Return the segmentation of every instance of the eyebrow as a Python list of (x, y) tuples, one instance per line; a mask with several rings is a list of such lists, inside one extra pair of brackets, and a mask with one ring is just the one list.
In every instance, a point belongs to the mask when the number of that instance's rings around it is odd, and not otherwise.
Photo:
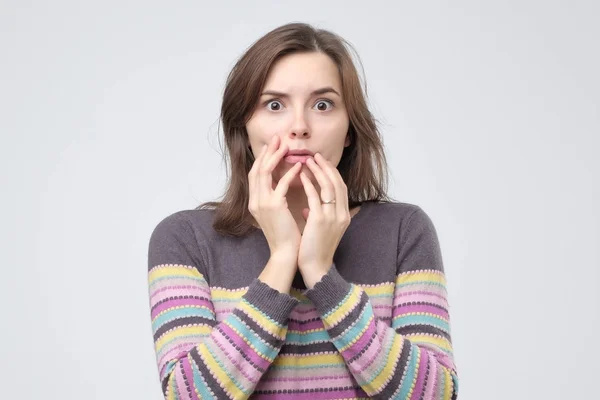
[[(342, 96), (333, 88), (331, 87), (325, 87), (312, 91), (311, 96), (317, 95), (321, 95), (327, 93), (334, 93), (340, 97)], [(287, 98), (289, 95), (283, 92), (280, 92), (271, 90), (267, 90), (262, 93), (261, 96), (270, 95)]]

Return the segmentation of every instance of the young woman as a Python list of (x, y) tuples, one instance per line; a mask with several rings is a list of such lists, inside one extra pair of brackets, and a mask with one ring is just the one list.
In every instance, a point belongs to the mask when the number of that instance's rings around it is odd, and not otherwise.
[(230, 163), (228, 188), (221, 202), (207, 203), (197, 209), (176, 212), (161, 221), (152, 234), (149, 246), (149, 289), (152, 323), (159, 374), (165, 399), (343, 399), (366, 398), (397, 399), (456, 399), (458, 382), (451, 344), (445, 276), (436, 231), (427, 214), (419, 206), (391, 201), (384, 191), (387, 174), (383, 145), (373, 117), (370, 113), (346, 42), (335, 34), (303, 24), (289, 24), (273, 30), (255, 42), (239, 60), (226, 81), (221, 114), (225, 143)]

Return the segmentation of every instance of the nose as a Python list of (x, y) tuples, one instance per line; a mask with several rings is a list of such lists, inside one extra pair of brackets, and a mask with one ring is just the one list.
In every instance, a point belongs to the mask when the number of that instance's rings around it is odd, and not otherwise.
[(309, 125), (306, 120), (303, 110), (298, 110), (294, 116), (294, 120), (291, 127), (290, 126), (289, 136), (291, 139), (300, 138), (310, 138), (310, 130)]

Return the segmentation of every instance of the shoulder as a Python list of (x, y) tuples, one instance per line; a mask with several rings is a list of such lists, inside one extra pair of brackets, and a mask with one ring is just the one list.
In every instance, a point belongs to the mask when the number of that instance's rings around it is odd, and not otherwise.
[(414, 240), (427, 240), (433, 243), (437, 243), (437, 233), (433, 222), (428, 213), (420, 206), (415, 204), (403, 202), (382, 202), (367, 204), (365, 210), (365, 218), (368, 222), (369, 230), (373, 232), (380, 232), (385, 233), (387, 237), (396, 236), (399, 248)]
[(380, 223), (397, 225), (401, 230), (417, 226), (429, 225), (433, 225), (429, 215), (425, 212), (421, 206), (415, 204), (403, 202), (371, 202), (363, 204), (360, 213), (365, 212), (365, 217), (379, 225)]
[(203, 242), (211, 239), (214, 234), (214, 230), (212, 226), (214, 219), (215, 211), (211, 209), (188, 209), (174, 212), (168, 215), (158, 222), (152, 233), (153, 238), (158, 237), (173, 236), (189, 240), (193, 238), (196, 242)]

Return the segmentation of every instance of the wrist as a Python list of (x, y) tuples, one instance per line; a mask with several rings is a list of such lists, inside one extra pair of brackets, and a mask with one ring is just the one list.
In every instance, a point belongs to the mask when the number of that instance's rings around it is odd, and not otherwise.
[(299, 266), (305, 285), (309, 289), (313, 288), (315, 284), (319, 282), (329, 271), (333, 263), (310, 263)]

